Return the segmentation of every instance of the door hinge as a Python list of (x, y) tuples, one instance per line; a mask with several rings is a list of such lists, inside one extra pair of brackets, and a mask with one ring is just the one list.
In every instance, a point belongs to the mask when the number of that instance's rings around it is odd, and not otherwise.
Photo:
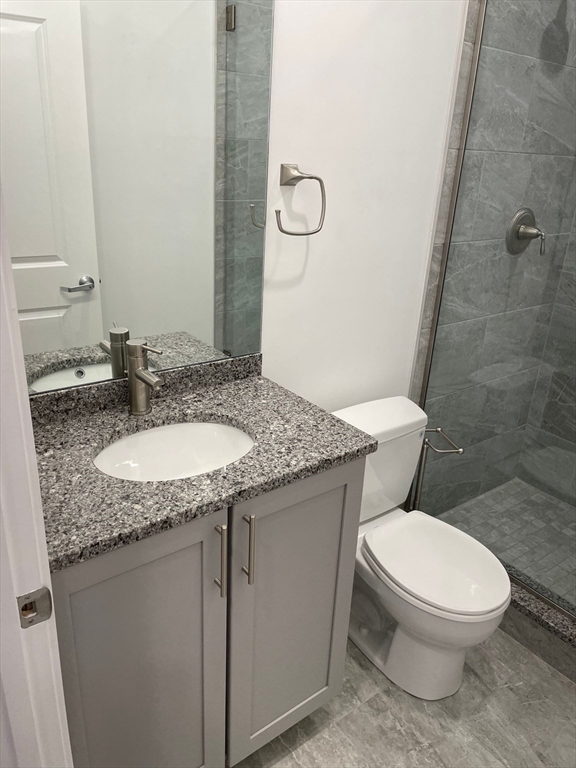
[(235, 30), (236, 24), (236, 6), (234, 4), (226, 6), (226, 31), (231, 31)]
[(21, 596), (17, 597), (17, 601), (20, 619), (21, 627), (25, 629), (48, 620), (52, 614), (52, 599), (49, 587), (41, 587), (41, 588)]

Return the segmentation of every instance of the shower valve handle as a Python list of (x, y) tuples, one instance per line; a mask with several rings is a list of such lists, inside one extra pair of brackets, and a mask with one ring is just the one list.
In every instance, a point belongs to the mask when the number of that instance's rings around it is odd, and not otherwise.
[(533, 211), (528, 208), (521, 208), (515, 213), (510, 222), (506, 234), (506, 246), (509, 253), (517, 255), (525, 251), (528, 247), (531, 240), (540, 238), (540, 254), (542, 257), (545, 253), (545, 243), (546, 235), (543, 230), (536, 226), (536, 220)]
[(545, 241), (546, 235), (542, 230), (535, 226), (526, 225), (522, 225), (518, 227), (517, 237), (520, 239), (533, 239), (540, 238), (540, 255), (545, 255)]

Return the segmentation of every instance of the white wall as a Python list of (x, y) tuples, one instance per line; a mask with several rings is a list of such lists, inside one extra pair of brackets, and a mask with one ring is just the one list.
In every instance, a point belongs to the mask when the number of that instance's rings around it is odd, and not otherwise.
[(200, 0), (81, 0), (82, 22), (97, 233), (105, 331), (114, 320), (130, 328), (132, 335), (187, 330), (209, 343), (213, 342), (214, 254), (215, 48), (215, 3)]
[[(268, 201), (263, 318), (263, 354), (265, 375), (329, 410), (380, 397), (408, 393), (420, 321), (424, 284), (430, 255), (464, 29), (466, 0), (276, 0), (275, 7)], [(279, 187), (280, 163), (298, 163), (302, 171), (323, 176), (328, 194), (325, 229), (311, 238), (288, 237), (279, 233), (274, 220), (274, 208), (281, 208), (286, 228), (299, 229), (316, 226), (320, 197), (317, 183), (305, 181), (295, 188)]]
[(17, 757), (15, 749), (12, 731), (7, 708), (2, 684), (0, 679), (0, 732), (2, 735), (2, 739), (0, 739), (0, 765), (3, 768), (17, 768)]

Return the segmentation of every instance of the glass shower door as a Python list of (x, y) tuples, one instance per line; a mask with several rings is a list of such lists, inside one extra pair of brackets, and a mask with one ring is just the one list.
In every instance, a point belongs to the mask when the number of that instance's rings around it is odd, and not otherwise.
[[(428, 456), (422, 508), (472, 534), (501, 558), (510, 573), (566, 609), (576, 612), (576, 301), (575, 281), (576, 3), (572, 0), (488, 0), (471, 114), (425, 404), (431, 427), (441, 426), (465, 451), (464, 456)], [(546, 233), (544, 255), (537, 239), (520, 254), (509, 253), (504, 239), (511, 218), (523, 206), (533, 210), (538, 227)]]

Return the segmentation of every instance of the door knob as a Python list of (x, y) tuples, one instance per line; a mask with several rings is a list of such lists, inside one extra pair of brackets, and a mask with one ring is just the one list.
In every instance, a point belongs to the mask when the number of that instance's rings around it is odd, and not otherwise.
[(84, 292), (94, 290), (95, 284), (94, 280), (90, 275), (86, 275), (81, 277), (77, 286), (70, 287), (62, 286), (60, 288), (61, 291), (70, 293), (79, 292)]

